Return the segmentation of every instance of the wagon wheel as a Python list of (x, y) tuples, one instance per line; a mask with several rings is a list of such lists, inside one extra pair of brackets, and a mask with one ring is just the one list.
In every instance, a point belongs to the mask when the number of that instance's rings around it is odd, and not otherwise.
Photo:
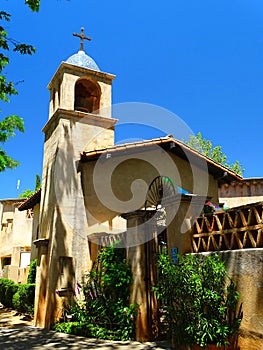
[(148, 189), (145, 204), (145, 209), (148, 207), (154, 207), (157, 209), (158, 205), (160, 205), (163, 200), (176, 194), (177, 192), (172, 181), (169, 177), (163, 176), (158, 176), (153, 180)]

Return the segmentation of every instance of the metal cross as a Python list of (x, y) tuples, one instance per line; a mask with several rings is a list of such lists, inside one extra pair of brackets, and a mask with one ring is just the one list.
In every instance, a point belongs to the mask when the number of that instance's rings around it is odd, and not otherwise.
[(73, 33), (73, 36), (76, 36), (80, 38), (81, 39), (80, 42), (80, 50), (83, 51), (84, 51), (84, 39), (91, 41), (92, 40), (91, 38), (84, 35), (84, 27), (82, 27), (81, 30), (81, 34)]

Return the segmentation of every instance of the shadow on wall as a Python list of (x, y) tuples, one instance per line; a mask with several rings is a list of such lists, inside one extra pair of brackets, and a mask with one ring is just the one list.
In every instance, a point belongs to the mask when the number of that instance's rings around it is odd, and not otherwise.
[[(49, 240), (47, 251), (39, 252), (40, 273), (39, 296), (35, 319), (37, 326), (43, 326), (49, 328), (50, 322), (52, 323), (58, 314), (57, 309), (62, 307), (56, 304), (60, 302), (55, 291), (65, 288), (73, 290), (75, 273), (73, 259), (69, 254), (71, 251), (69, 244), (68, 238), (63, 209), (63, 204), (64, 196), (69, 196), (72, 192), (72, 181), (75, 186), (75, 180), (72, 172), (74, 172), (71, 148), (69, 139), (65, 137), (66, 143), (65, 148), (60, 151), (58, 145), (55, 154), (55, 160), (50, 167), (46, 167), (44, 186), (42, 216), (40, 225), (41, 227), (40, 238), (45, 238)], [(68, 132), (66, 127), (64, 129), (65, 134)], [(71, 260), (70, 264), (67, 263)]]
[(240, 300), (243, 304), (243, 318), (240, 331), (241, 335), (245, 336), (252, 336), (261, 339), (262, 345), (263, 347), (263, 302), (262, 304), (263, 296), (263, 248), (256, 249), (249, 249), (226, 251), (219, 253), (225, 262), (229, 273), (233, 278), (237, 285), (237, 289), (241, 296)]

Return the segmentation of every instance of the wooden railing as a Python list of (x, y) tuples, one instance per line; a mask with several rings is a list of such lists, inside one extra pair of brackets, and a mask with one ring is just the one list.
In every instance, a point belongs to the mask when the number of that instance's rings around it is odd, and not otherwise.
[(198, 217), (194, 223), (193, 227), (192, 244), (192, 251), (196, 253), (201, 252), (228, 250), (263, 247), (263, 202), (259, 202), (230, 209), (226, 211), (220, 211)]

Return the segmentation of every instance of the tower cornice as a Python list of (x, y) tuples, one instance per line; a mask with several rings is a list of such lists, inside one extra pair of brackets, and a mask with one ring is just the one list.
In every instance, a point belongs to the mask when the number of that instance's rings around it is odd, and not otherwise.
[(100, 126), (105, 128), (108, 129), (112, 128), (116, 124), (118, 120), (113, 118), (104, 117), (97, 114), (87, 113), (79, 111), (72, 111), (60, 108), (59, 107), (45, 125), (42, 130), (45, 133), (49, 130), (51, 126), (57, 125), (60, 119), (74, 120), (77, 121), (86, 123), (92, 125)]
[(50, 90), (61, 74), (63, 72), (67, 72), (72, 73), (72, 70), (74, 70), (74, 74), (85, 75), (94, 77), (99, 77), (100, 79), (101, 80), (109, 83), (113, 81), (114, 80), (116, 76), (112, 74), (104, 72), (92, 70), (92, 69), (70, 64), (62, 61), (59, 67), (52, 78), (49, 84), (48, 85), (48, 89)]

